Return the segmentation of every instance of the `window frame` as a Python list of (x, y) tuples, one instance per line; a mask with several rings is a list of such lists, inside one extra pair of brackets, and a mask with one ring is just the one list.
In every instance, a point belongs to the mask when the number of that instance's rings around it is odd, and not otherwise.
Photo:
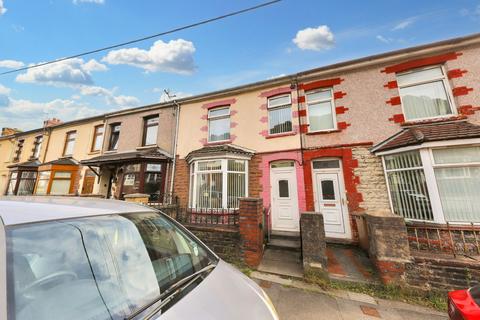
[[(226, 156), (228, 157), (194, 159), (190, 164), (190, 186), (189, 191), (190, 197), (188, 202), (190, 208), (194, 209), (197, 208), (197, 193), (196, 187), (198, 174), (209, 173), (222, 173), (222, 208), (198, 208), (201, 209), (220, 210), (225, 209), (239, 209), (237, 208), (228, 208), (228, 173), (243, 173), (245, 177), (245, 193), (244, 197), (249, 197), (249, 159), (244, 157)], [(211, 161), (221, 161), (221, 169), (198, 171), (198, 164), (204, 162), (209, 162)], [(228, 160), (237, 160), (244, 161), (245, 167), (245, 171), (241, 172), (228, 170)]]
[[(38, 185), (41, 180), (46, 180), (47, 182), (45, 193), (39, 195), (51, 195), (51, 188), (54, 180), (69, 180), (70, 184), (68, 190), (68, 191), (65, 195), (71, 195), (75, 192), (74, 183), (78, 174), (78, 166), (64, 165), (55, 165), (53, 166), (49, 166), (46, 168), (38, 170), (37, 177), (34, 190), (34, 194), (37, 195), (37, 189)], [(55, 178), (55, 174), (58, 172), (70, 172), (70, 178)], [(45, 178), (41, 179), (40, 177), (43, 172), (49, 172), (48, 180)]]
[[(456, 107), (451, 86), (447, 76), (446, 70), (444, 65), (434, 65), (432, 66), (422, 67), (402, 72), (396, 73), (395, 75), (397, 83), (399, 96), (400, 97), (402, 112), (405, 118), (405, 121), (410, 122), (422, 121), (434, 119), (439, 119), (452, 117), (458, 115), (458, 111)], [(441, 115), (433, 117), (427, 117), (421, 118), (409, 119), (405, 111), (405, 106), (401, 92), (401, 88), (408, 88), (420, 85), (442, 81), (446, 94), (452, 114)], [(406, 85), (399, 85), (397, 75), (403, 75), (423, 71), (436, 68), (440, 68), (442, 75), (441, 77), (432, 78), (428, 80), (418, 81), (409, 83)]]
[[(280, 94), (268, 97), (267, 100), (267, 107), (268, 129), (268, 135), (271, 136), (280, 135), (293, 132), (293, 119), (292, 104), (292, 100), (291, 93), (288, 93), (284, 94)], [(289, 131), (285, 131), (276, 133), (272, 133), (271, 131), (270, 118), (270, 111), (275, 110), (284, 109), (289, 108), (290, 110), (290, 116), (291, 128)], [(275, 106), (270, 106), (270, 100), (273, 99), (282, 97), (284, 96), (288, 96), (289, 100), (290, 101), (286, 104)]]
[[(158, 138), (159, 122), (160, 119), (159, 114), (157, 114), (153, 115), (147, 116), (143, 118), (143, 131), (142, 142), (142, 146), (153, 146), (158, 144), (157, 142)], [(147, 132), (148, 129), (152, 127), (157, 127), (157, 134), (155, 139), (155, 143), (151, 144), (146, 144)], [(148, 125), (148, 121), (156, 118), (157, 119), (156, 124), (151, 125), (153, 124)]]
[[(336, 109), (334, 96), (332, 87), (327, 87), (325, 88), (320, 88), (307, 91), (305, 93), (306, 112), (308, 129), (308, 133), (324, 132), (328, 132), (338, 130), (338, 126), (336, 116)], [(331, 107), (331, 111), (333, 124), (333, 128), (317, 130), (311, 130), (310, 121), (310, 104), (320, 103), (322, 102), (326, 102), (330, 100)], [(330, 91), (330, 99), (319, 99), (311, 101), (308, 100), (308, 94), (316, 92), (321, 92), (324, 91)]]
[(42, 145), (43, 143), (43, 135), (38, 135), (40, 136), (36, 136), (34, 142), (34, 146), (32, 150), (32, 154), (31, 159), (39, 159)]
[[(101, 151), (103, 144), (103, 142), (105, 130), (104, 124), (100, 124), (95, 126), (94, 126), (92, 142), (90, 150), (90, 152), (96, 152)], [(96, 149), (95, 147), (97, 143), (97, 141), (101, 136), (102, 141), (99, 149)], [(104, 130), (100, 133), (98, 132), (100, 128)]]
[[(228, 141), (232, 140), (231, 139), (231, 106), (229, 105), (225, 105), (223, 106), (217, 106), (213, 108), (208, 109), (207, 116), (208, 127), (207, 134), (207, 142), (210, 143), (218, 143)], [(210, 138), (211, 134), (210, 133), (211, 121), (219, 120), (223, 120), (221, 119), (229, 119), (230, 124), (228, 134), (229, 138), (228, 139), (218, 140), (211, 140)], [(212, 116), (211, 117), (210, 112), (216, 110), (220, 110), (222, 109), (228, 109), (228, 114), (216, 116)]]
[[(110, 127), (109, 133), (108, 146), (107, 151), (115, 151), (118, 149), (118, 145), (116, 148), (113, 148), (112, 143), (112, 139), (114, 135), (114, 134), (118, 134), (118, 138), (117, 143), (118, 144), (119, 144), (119, 140), (121, 131), (121, 122), (117, 122), (109, 124), (109, 129)], [(114, 128), (118, 126), (119, 127), (118, 131), (114, 131)]]
[(24, 147), (25, 139), (20, 139), (18, 140), (17, 141), (17, 145), (14, 154), (13, 162), (17, 162), (20, 161), (20, 160), (22, 153)]
[[(394, 212), (388, 180), (385, 161), (385, 156), (416, 150), (420, 153), (425, 179), (429, 194), (430, 202), (432, 210), (433, 220), (427, 222), (444, 225), (447, 224), (444, 213), (434, 170), (435, 168), (446, 167), (457, 167), (460, 165), (464, 166), (466, 164), (455, 164), (441, 165), (439, 166), (434, 163), (433, 150), (440, 149), (454, 149), (458, 147), (475, 146), (480, 146), (480, 139), (463, 139), (465, 140), (449, 141), (443, 141), (428, 143), (422, 145), (397, 149), (378, 153), (377, 156), (380, 156), (382, 161), (385, 182), (387, 187), (387, 192), (391, 211)], [(471, 222), (465, 222), (453, 221), (448, 223), (451, 225), (471, 225)], [(406, 221), (419, 222), (424, 222), (427, 220), (404, 218)], [(480, 222), (473, 222), (473, 225), (480, 225)]]
[[(66, 132), (64, 146), (62, 154), (65, 157), (72, 156), (74, 152), (76, 141), (77, 135), (77, 131), (75, 130), (70, 131)], [(69, 143), (73, 143), (72, 150), (72, 152), (68, 154), (66, 153), (67, 151), (67, 146)], [(70, 135), (74, 135), (73, 139), (68, 137), (72, 136)]]

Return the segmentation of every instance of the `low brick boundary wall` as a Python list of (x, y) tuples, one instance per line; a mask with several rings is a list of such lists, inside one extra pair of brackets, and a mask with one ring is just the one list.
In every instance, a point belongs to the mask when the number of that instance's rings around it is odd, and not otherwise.
[(240, 244), (240, 235), (238, 227), (216, 226), (208, 226), (189, 224), (183, 224), (187, 229), (193, 233), (203, 242), (219, 256), (227, 262), (236, 262), (242, 260)]
[(419, 256), (414, 254), (412, 262), (406, 264), (406, 281), (408, 285), (425, 290), (435, 289), (444, 291), (448, 291), (454, 289), (464, 289), (476, 285), (480, 285), (480, 261), (450, 258), (439, 258), (434, 255), (427, 256), (423, 255)]

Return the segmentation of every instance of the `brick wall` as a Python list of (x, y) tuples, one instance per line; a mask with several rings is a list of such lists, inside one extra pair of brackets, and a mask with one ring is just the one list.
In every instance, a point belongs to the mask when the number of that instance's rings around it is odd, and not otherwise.
[(244, 262), (251, 267), (257, 267), (260, 263), (263, 256), (263, 238), (264, 236), (262, 223), (263, 221), (263, 203), (261, 198), (240, 198), (239, 219), (239, 226), (241, 241), (241, 246)]
[(185, 207), (188, 205), (189, 187), (189, 167), (187, 161), (184, 159), (179, 159), (177, 156), (174, 183), (174, 193), (178, 198), (179, 204), (181, 207)]
[(352, 150), (352, 158), (358, 160), (358, 167), (354, 168), (354, 174), (359, 180), (357, 186), (358, 192), (362, 194), (363, 197), (362, 208), (367, 211), (382, 210), (389, 210), (390, 208), (387, 188), (381, 158), (371, 154), (367, 147), (354, 147)]
[(249, 183), (249, 197), (254, 197), (256, 198), (261, 197), (262, 189), (262, 185), (261, 181), (262, 177), (262, 172), (261, 168), (262, 162), (262, 157), (259, 155), (254, 155), (249, 162), (248, 185)]
[(216, 226), (203, 226), (187, 224), (185, 226), (220, 257), (228, 262), (236, 262), (242, 259), (240, 248), (240, 235), (238, 227)]
[(408, 285), (425, 290), (435, 289), (449, 291), (455, 289), (464, 289), (476, 285), (480, 285), (480, 263), (477, 261), (462, 259), (444, 258), (440, 258), (432, 256), (414, 256), (412, 262), (406, 264), (406, 281)]

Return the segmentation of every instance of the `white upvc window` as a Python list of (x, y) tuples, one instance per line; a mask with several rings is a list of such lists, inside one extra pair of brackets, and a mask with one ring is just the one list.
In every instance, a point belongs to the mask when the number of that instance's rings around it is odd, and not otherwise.
[(190, 205), (192, 208), (211, 209), (231, 209), (238, 208), (239, 204), (239, 198), (248, 197), (248, 161), (244, 159), (227, 158), (223, 159), (214, 159), (194, 161), (190, 166)]
[(269, 134), (273, 135), (276, 134), (292, 132), (293, 129), (292, 124), (291, 96), (290, 94), (286, 94), (268, 98), (267, 108), (268, 110), (268, 114)]
[(458, 146), (424, 148), (392, 154), (384, 155), (383, 160), (392, 211), (410, 220), (429, 221), (439, 223), (458, 223), (463, 224), (480, 223), (480, 145), (456, 145)]
[(230, 139), (230, 106), (221, 107), (210, 109), (208, 112), (208, 141), (211, 142), (225, 141)]
[(309, 132), (328, 131), (337, 129), (336, 117), (335, 112), (335, 106), (334, 102), (332, 88), (322, 89), (306, 92), (307, 112), (309, 128)]
[(404, 115), (407, 121), (416, 120), (420, 120), (450, 116), (456, 114), (451, 89), (443, 66), (434, 66), (410, 71), (397, 74), (396, 76)]

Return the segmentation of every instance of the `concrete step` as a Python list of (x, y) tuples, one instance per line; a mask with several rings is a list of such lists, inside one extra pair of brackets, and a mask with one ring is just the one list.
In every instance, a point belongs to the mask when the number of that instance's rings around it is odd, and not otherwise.
[(289, 250), (279, 249), (273, 249), (267, 248), (264, 253), (262, 261), (258, 267), (257, 270), (261, 272), (278, 275), (297, 278), (303, 278), (303, 270), (302, 263), (300, 257), (300, 253)]
[(300, 252), (301, 248), (301, 243), (299, 239), (291, 239), (279, 238), (281, 239), (275, 238), (271, 238), (266, 247), (270, 249), (278, 249), (282, 250), (283, 249), (285, 250), (296, 251)]
[(300, 232), (284, 231), (282, 231), (272, 230), (270, 234), (272, 238), (300, 238)]

